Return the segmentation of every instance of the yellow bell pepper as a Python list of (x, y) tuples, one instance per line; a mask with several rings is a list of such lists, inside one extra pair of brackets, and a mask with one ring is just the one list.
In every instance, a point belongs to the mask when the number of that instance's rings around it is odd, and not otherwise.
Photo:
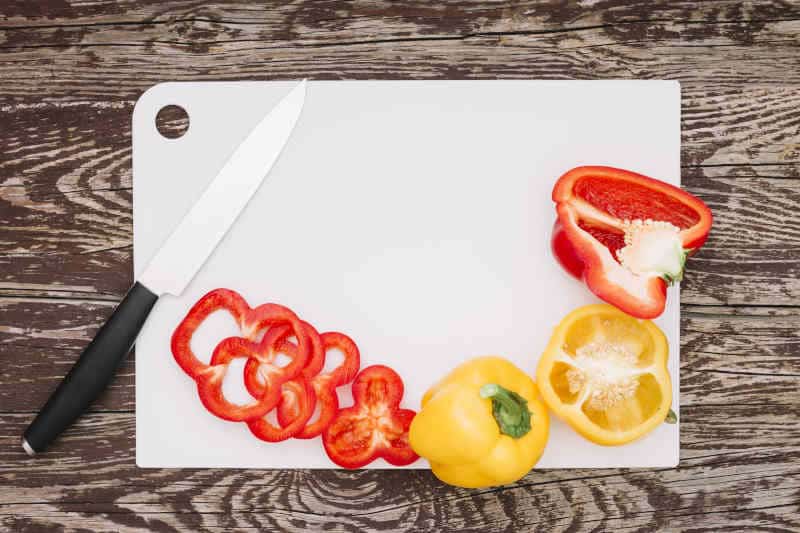
[(472, 359), (459, 366), (427, 392), (422, 399), (422, 409), (412, 421), (409, 434), (410, 444), (417, 454), (429, 460), (433, 473), (445, 483), (466, 488), (479, 488), (511, 483), (526, 475), (543, 454), (549, 431), (549, 418), (545, 407), (539, 399), (536, 386), (531, 378), (508, 360), (492, 356)]
[(578, 308), (566, 316), (556, 328), (539, 362), (536, 377), (543, 399), (549, 408), (579, 433), (591, 441), (603, 445), (621, 445), (640, 438), (665, 421), (674, 422), (674, 415), (671, 411), (672, 387), (667, 367), (668, 345), (663, 333), (653, 322), (634, 318), (608, 304), (596, 304)]

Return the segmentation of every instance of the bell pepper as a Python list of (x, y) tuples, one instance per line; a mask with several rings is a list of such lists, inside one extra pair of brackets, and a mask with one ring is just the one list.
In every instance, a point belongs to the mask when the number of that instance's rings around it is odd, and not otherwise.
[(445, 483), (466, 488), (479, 488), (511, 483), (525, 476), (538, 461), (544, 450), (549, 430), (549, 419), (545, 407), (539, 399), (536, 386), (532, 379), (507, 359), (491, 356), (472, 359), (460, 365), (428, 391), (422, 399), (422, 409), (412, 422), (410, 430), (410, 444), (416, 453), (429, 460), (433, 473)]
[[(277, 409), (283, 409), (292, 415), (285, 421), (277, 425), (262, 417), (247, 422), (250, 431), (259, 439), (269, 442), (279, 442), (294, 436), (303, 429), (313, 413), (316, 405), (316, 396), (309, 380), (321, 370), (324, 364), (324, 347), (319, 333), (308, 322), (302, 322), (303, 335), (307, 337), (311, 350), (311, 354), (305, 366), (297, 377), (283, 383), (280, 400), (277, 405)], [(267, 387), (268, 377), (262, 373), (270, 367), (263, 367), (257, 358), (249, 358), (245, 366), (244, 379), (246, 388), (253, 397), (261, 397)], [(295, 358), (298, 346), (288, 340), (293, 330), (287, 326), (275, 326), (264, 335), (270, 337), (265, 341), (275, 347), (276, 351)]]
[(418, 458), (410, 446), (408, 440), (409, 427), (416, 413), (412, 410), (399, 408), (404, 392), (403, 382), (400, 377), (394, 370), (382, 365), (375, 365), (363, 369), (356, 377), (352, 385), (354, 405), (340, 410), (322, 434), (324, 447), (330, 459), (340, 466), (353, 469), (363, 467), (379, 457), (394, 465), (399, 466), (410, 464)]
[[(344, 356), (342, 362), (330, 372), (322, 372), (318, 369), (311, 369), (307, 377), (319, 407), (319, 417), (314, 421), (303, 426), (293, 437), (301, 439), (310, 439), (320, 435), (330, 424), (339, 409), (338, 395), (336, 391), (337, 387), (344, 385), (353, 381), (360, 367), (360, 353), (354, 341), (344, 334), (336, 332), (326, 332), (320, 335), (323, 346), (323, 363), (328, 351), (332, 349), (339, 349)], [(291, 424), (294, 416), (287, 404), (280, 404), (278, 408), (277, 416), (280, 424), (285, 425)]]
[(585, 166), (572, 169), (563, 175), (554, 186), (552, 198), (556, 205), (557, 216), (552, 235), (552, 248), (556, 257), (567, 272), (583, 280), (595, 295), (633, 316), (640, 318), (654, 318), (662, 313), (665, 306), (667, 285), (682, 279), (687, 257), (695, 252), (707, 239), (712, 223), (712, 213), (700, 199), (674, 186), (627, 170), (600, 166)]
[[(264, 416), (275, 407), (280, 399), (281, 385), (299, 374), (305, 365), (309, 350), (309, 342), (306, 336), (301, 334), (302, 328), (299, 318), (288, 308), (275, 304), (264, 304), (252, 309), (237, 292), (226, 289), (215, 289), (202, 297), (190, 310), (174, 331), (171, 341), (172, 353), (179, 366), (196, 382), (199, 396), (205, 407), (213, 414), (224, 419), (234, 421), (246, 421)], [(264, 366), (270, 366), (269, 381), (262, 394), (246, 405), (238, 405), (226, 400), (222, 392), (222, 385), (229, 363), (236, 357), (246, 357), (256, 359)], [(230, 312), (239, 326), (243, 336), (223, 339), (214, 350), (210, 364), (205, 364), (197, 358), (191, 348), (191, 339), (197, 329), (210, 314), (221, 309)], [(259, 344), (253, 340), (258, 332), (268, 327), (288, 325), (298, 340), (298, 348), (288, 365), (281, 367), (273, 362), (277, 353), (267, 334)]]
[(665, 336), (657, 326), (650, 321), (636, 319), (608, 304), (595, 304), (578, 308), (563, 318), (556, 328), (538, 364), (536, 377), (543, 399), (549, 408), (579, 433), (591, 441), (603, 445), (618, 445), (630, 442), (643, 436), (665, 421), (671, 422), (672, 386), (667, 368), (668, 346)]

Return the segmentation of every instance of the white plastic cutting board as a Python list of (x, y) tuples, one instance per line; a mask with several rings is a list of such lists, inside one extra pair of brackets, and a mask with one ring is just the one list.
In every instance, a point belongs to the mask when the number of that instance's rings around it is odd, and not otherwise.
[[(319, 439), (267, 444), (252, 437), (245, 425), (216, 419), (200, 405), (194, 383), (176, 366), (169, 349), (171, 333), (193, 303), (211, 288), (226, 287), (239, 291), (253, 305), (271, 301), (289, 306), (321, 331), (338, 330), (350, 335), (362, 350), (362, 367), (380, 362), (395, 368), (407, 384), (404, 405), (417, 410), (424, 390), (460, 362), (477, 355), (502, 354), (531, 374), (555, 324), (574, 307), (595, 301), (583, 285), (565, 275), (550, 254), (549, 239), (555, 211), (549, 196), (554, 182), (566, 170), (585, 163), (618, 166), (680, 184), (680, 90), (677, 81), (324, 81), (309, 83), (304, 111), (283, 154), (241, 217), (181, 297), (160, 299), (139, 338), (136, 350), (136, 415), (137, 465), (144, 467), (332, 468)], [(291, 82), (235, 83), (165, 83), (148, 90), (136, 105), (133, 118), (134, 218), (134, 266), (137, 275), (252, 127), (295, 84)], [(589, 443), (553, 416), (550, 440), (538, 467), (669, 467), (679, 462), (679, 427), (662, 425), (646, 438), (624, 447), (608, 448)], [(666, 313), (656, 321), (668, 336), (675, 412), (678, 407), (679, 294), (671, 288)], [(163, 139), (154, 127), (157, 111), (168, 103), (185, 107), (191, 120), (188, 133), (178, 140)], [(196, 347), (208, 357), (216, 341), (235, 332), (233, 321), (220, 313), (213, 316), (198, 334)], [(233, 397), (240, 379), (237, 375), (225, 384)], [(369, 467), (388, 468), (379, 460)], [(351, 401), (342, 387), (343, 404)], [(411, 467), (428, 467), (422, 459)]]

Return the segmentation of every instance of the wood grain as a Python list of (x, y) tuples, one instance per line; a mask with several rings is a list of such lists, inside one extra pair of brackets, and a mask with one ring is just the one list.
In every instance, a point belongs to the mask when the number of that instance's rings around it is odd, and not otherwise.
[[(136, 469), (126, 451), (133, 446), (134, 419), (130, 413), (100, 413), (88, 415), (45, 456), (27, 462), (25, 476), (0, 466), (0, 476), (15, 489), (0, 496), (0, 503), (34, 521), (40, 513), (88, 514), (109, 530), (158, 517), (174, 528), (275, 527), (292, 530), (333, 528), (340, 531), (404, 527), (430, 529), (445, 523), (454, 530), (548, 525), (562, 531), (574, 524), (587, 529), (605, 523), (604, 529), (639, 525), (655, 520), (665, 527), (673, 518), (686, 526), (712, 509), (724, 515), (714, 524), (720, 527), (741, 521), (752, 526), (765, 518), (790, 530), (799, 525), (796, 519), (800, 451), (797, 446), (800, 427), (777, 422), (762, 407), (749, 407), (753, 429), (743, 428), (739, 435), (721, 434), (716, 441), (703, 427), (729, 411), (702, 407), (686, 408), (684, 431), (690, 443), (679, 468), (660, 470), (536, 470), (510, 488), (470, 491), (439, 485), (429, 472), (188, 470)], [(3, 434), (18, 435), (28, 418), (14, 414), (3, 419)], [(2, 453), (2, 464), (19, 462), (20, 449)], [(45, 482), (55, 494), (43, 501), (37, 488)], [(723, 514), (733, 511), (760, 510), (752, 515)], [(80, 519), (64, 517), (70, 524), (80, 523)], [(83, 473), (75, 480), (76, 468)]]
[[(756, 71), (761, 85), (796, 81), (798, 8), (789, 2), (744, 3), (723, 2), (697, 9), (690, 2), (642, 2), (598, 2), (584, 7), (560, 2), (506, 2), (478, 5), (474, 2), (305, 2), (284, 5), (208, 7), (196, 2), (176, 2), (174, 6), (153, 2), (132, 3), (89, 2), (74, 15), (71, 9), (49, 18), (20, 9), (8, 11), (4, 42), (10, 63), (4, 73), (8, 96), (25, 96), (33, 85), (44, 96), (106, 97), (166, 79), (257, 79), (305, 76), (320, 79), (387, 77), (525, 77), (544, 78), (663, 77), (736, 88)], [(59, 55), (43, 56), (40, 48), (60, 49)], [(114, 79), (124, 83), (98, 84), (99, 79)], [(49, 76), (40, 75), (45, 66)]]
[[(681, 405), (734, 403), (741, 404), (767, 404), (786, 407), (796, 406), (800, 396), (797, 385), (800, 380), (800, 359), (796, 356), (800, 343), (800, 312), (765, 317), (761, 307), (758, 314), (712, 315), (698, 312), (709, 308), (700, 306), (684, 306), (682, 316)], [(26, 411), (43, 403), (113, 308), (115, 302), (68, 299), (20, 298), (0, 298), (0, 315), (25, 326), (0, 325), (0, 360), (10, 359), (17, 353), (27, 354), (12, 367), (6, 368), (0, 376), (0, 403), (5, 411)], [(128, 358), (108, 392), (94, 407), (97, 411), (134, 409), (134, 358)], [(773, 308), (780, 312), (796, 308)]]
[[(130, 177), (97, 178), (98, 186), (78, 180), (67, 186), (62, 175), (53, 177), (54, 188), (65, 187), (65, 193), (28, 192), (26, 185), (0, 187), (0, 197), (6, 201), (4, 209), (6, 224), (0, 228), (0, 261), (5, 273), (0, 279), (0, 295), (85, 297), (115, 299), (126, 289), (130, 282), (131, 239), (130, 188), (108, 188), (108, 182)], [(686, 188), (707, 202), (718, 215), (710, 240), (700, 253), (690, 260), (689, 273), (683, 287), (683, 302), (693, 304), (768, 305), (790, 305), (800, 298), (800, 180), (782, 174), (783, 166), (775, 165), (774, 176), (761, 176), (766, 169), (753, 170), (737, 166), (735, 173), (719, 167), (688, 167), (684, 169), (683, 182)], [(56, 158), (51, 168), (54, 175), (62, 165), (68, 167), (81, 162), (62, 162)], [(52, 275), (54, 263), (62, 273), (55, 282)], [(18, 159), (11, 162), (21, 168), (28, 159)], [(34, 179), (41, 187), (46, 178), (38, 176)]]
[[(517, 1), (417, 0), (338, 2), (323, 0), (263, 3), (135, 0), (9, 1), (0, 5), (0, 321), (0, 531), (196, 531), (265, 530), (644, 531), (800, 531), (800, 181), (800, 3), (788, 0), (691, 2), (682, 0)], [(131, 282), (131, 190), (130, 115), (137, 97), (150, 85), (164, 80), (435, 78), (677, 79), (682, 83), (683, 184), (713, 207), (716, 222), (709, 243), (692, 260), (682, 290), (681, 465), (661, 470), (536, 470), (513, 486), (471, 492), (441, 485), (428, 472), (184, 470), (139, 469), (134, 466), (134, 356), (125, 363), (111, 388), (49, 452), (31, 461), (18, 446), (19, 434)]]

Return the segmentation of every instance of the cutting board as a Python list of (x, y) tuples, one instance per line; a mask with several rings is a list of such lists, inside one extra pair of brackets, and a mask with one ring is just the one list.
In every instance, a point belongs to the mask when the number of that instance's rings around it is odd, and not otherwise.
[[(239, 291), (252, 306), (271, 301), (289, 306), (321, 331), (338, 330), (351, 336), (361, 349), (362, 366), (383, 363), (396, 369), (406, 384), (404, 406), (418, 410), (424, 390), (462, 361), (478, 355), (501, 354), (532, 374), (554, 326), (573, 308), (597, 301), (582, 284), (564, 274), (553, 258), (548, 244), (555, 212), (549, 195), (556, 178), (572, 167), (589, 164), (618, 166), (680, 184), (680, 87), (672, 81), (323, 81), (309, 83), (305, 107), (289, 142), (265, 182), (182, 296), (161, 298), (136, 342), (136, 459), (140, 467), (332, 468), (319, 439), (264, 443), (253, 438), (244, 424), (227, 422), (210, 415), (199, 402), (194, 382), (181, 372), (169, 350), (170, 335), (192, 304), (211, 288), (224, 287)], [(164, 83), (151, 88), (138, 100), (133, 115), (134, 268), (137, 275), (254, 125), (294, 86), (294, 82)], [(549, 442), (538, 468), (667, 467), (678, 464), (679, 426), (664, 424), (642, 440), (623, 447), (602, 447), (589, 443), (553, 416)], [(679, 293), (673, 287), (665, 313), (656, 321), (668, 337), (675, 412), (679, 412)], [(155, 128), (155, 114), (169, 103), (182, 106), (189, 114), (190, 128), (180, 139), (164, 139)], [(193, 346), (208, 359), (217, 340), (237, 332), (232, 319), (221, 313), (211, 316), (198, 333)], [(244, 400), (240, 365), (232, 365), (224, 390), (233, 400)], [(351, 402), (346, 386), (339, 390), (343, 406)], [(369, 468), (393, 468), (379, 459)], [(423, 459), (410, 468), (427, 468)]]

